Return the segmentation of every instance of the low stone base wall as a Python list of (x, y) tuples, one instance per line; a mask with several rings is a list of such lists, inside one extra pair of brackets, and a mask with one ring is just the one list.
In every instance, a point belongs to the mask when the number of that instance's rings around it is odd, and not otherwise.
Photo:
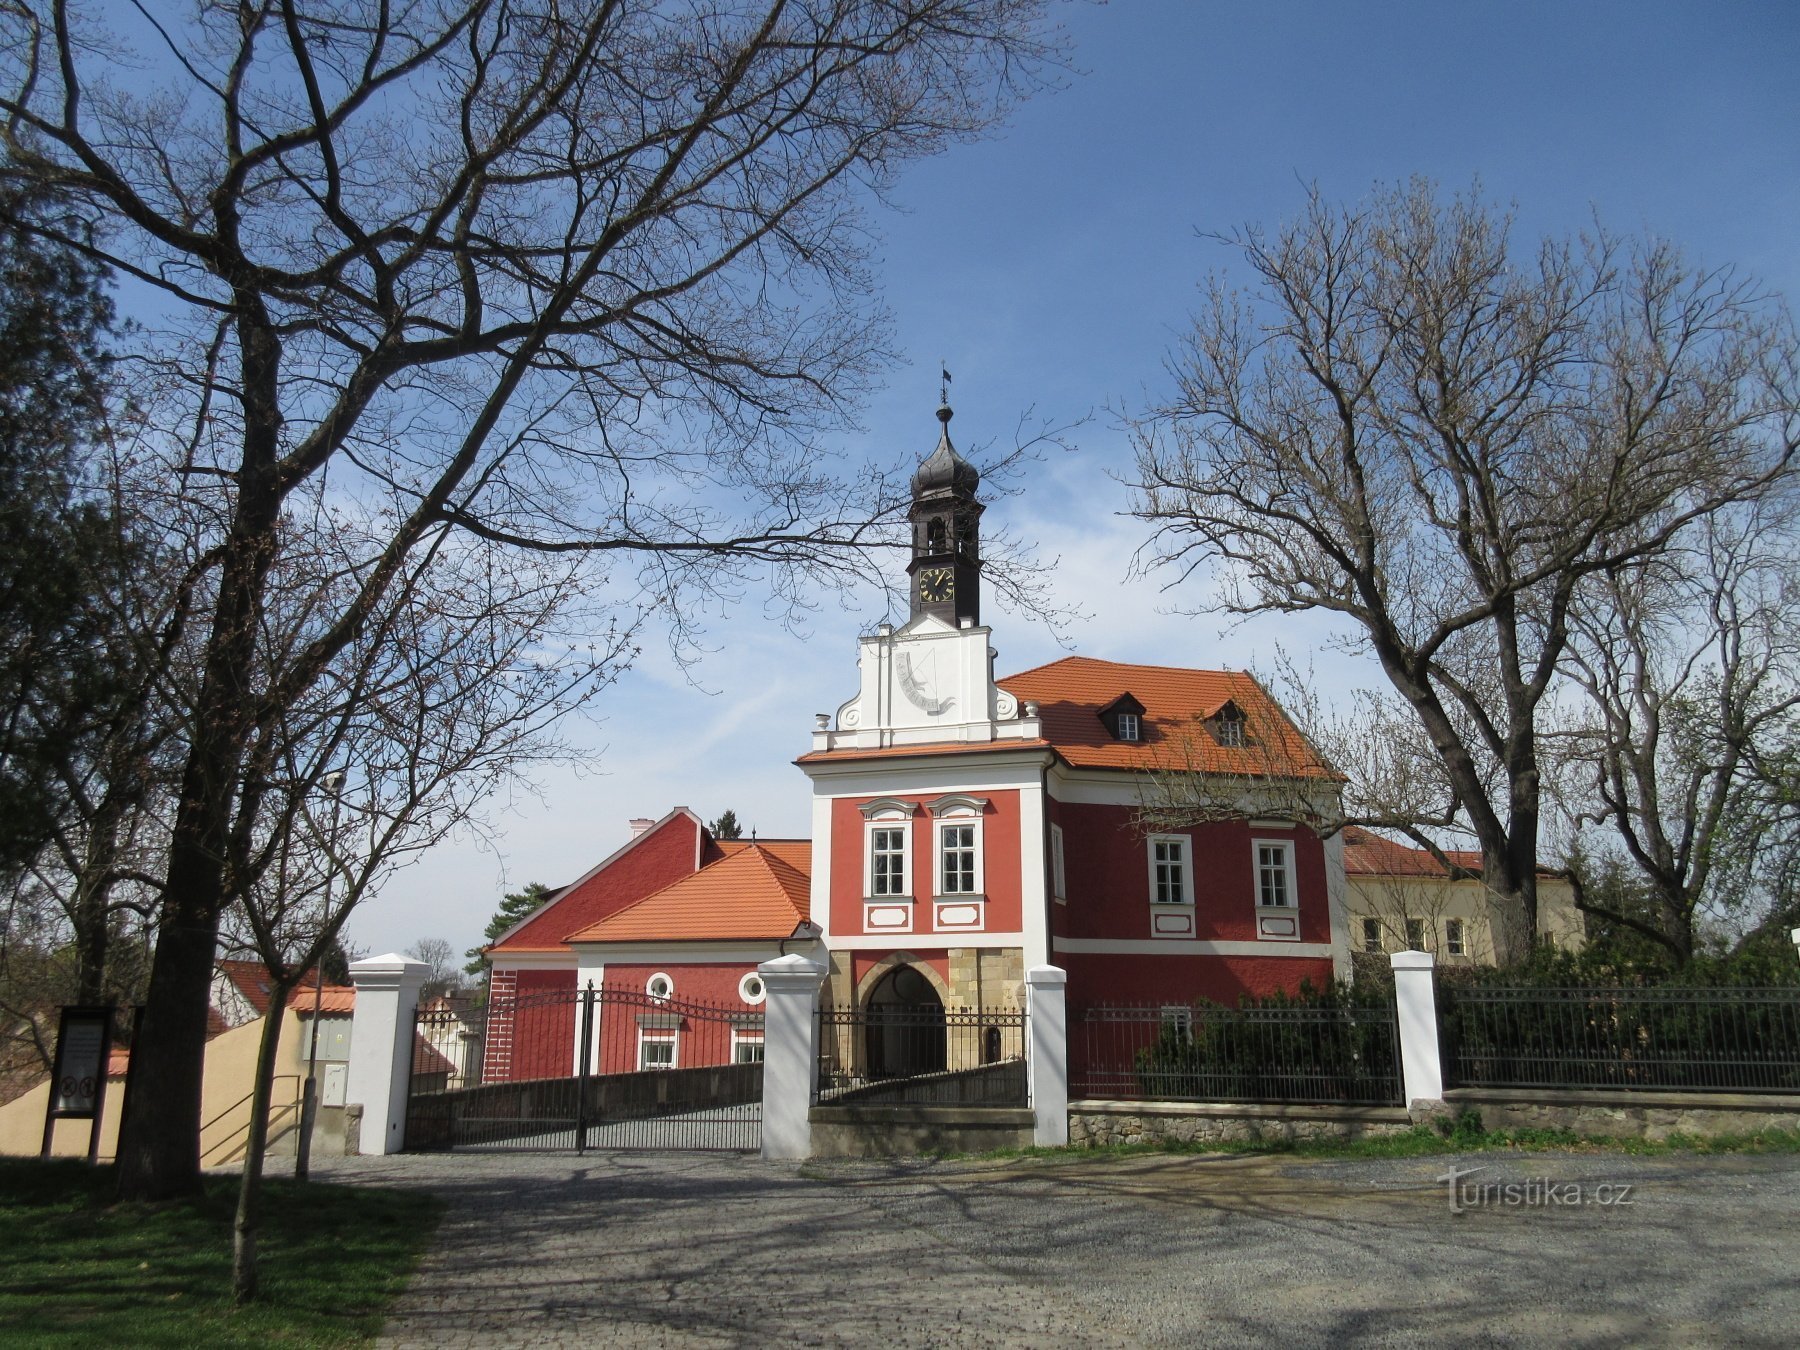
[(1070, 1103), (1070, 1145), (1096, 1147), (1119, 1144), (1161, 1142), (1204, 1143), (1323, 1139), (1345, 1140), (1408, 1132), (1412, 1123), (1406, 1109), (1398, 1107), (1081, 1100)]
[(910, 1156), (939, 1152), (975, 1153), (1030, 1146), (1034, 1138), (1034, 1115), (1030, 1109), (943, 1106), (823, 1106), (810, 1108), (812, 1157), (859, 1158)]
[(1484, 1129), (1563, 1129), (1586, 1135), (1617, 1138), (1642, 1138), (1656, 1143), (1676, 1134), (1704, 1137), (1753, 1134), (1769, 1129), (1800, 1130), (1800, 1097), (1757, 1094), (1453, 1089), (1445, 1092), (1445, 1105), (1452, 1118), (1469, 1109), (1479, 1112)]

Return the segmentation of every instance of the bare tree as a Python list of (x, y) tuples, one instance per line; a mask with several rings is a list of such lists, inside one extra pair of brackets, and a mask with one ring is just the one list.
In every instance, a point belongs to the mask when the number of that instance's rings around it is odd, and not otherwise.
[(1449, 790), (1439, 819), (1410, 823), (1420, 844), (1442, 852), (1426, 825), (1461, 827), (1479, 844), (1485, 881), (1512, 911), (1500, 955), (1509, 960), (1535, 932), (1544, 708), (1570, 641), (1571, 608), (1587, 578), (1657, 554), (1724, 504), (1754, 498), (1789, 471), (1800, 430), (1794, 333), (1781, 307), (1731, 272), (1692, 269), (1666, 244), (1623, 242), (1605, 234), (1519, 249), (1509, 219), (1471, 194), (1443, 202), (1429, 183), (1416, 182), (1344, 208), (1312, 195), (1304, 216), (1273, 234), (1252, 226), (1225, 237), (1255, 274), (1256, 291), (1239, 295), (1215, 278), (1194, 327), (1170, 363), (1177, 393), (1138, 425), (1139, 514), (1156, 528), (1145, 558), (1185, 581), (1211, 564), (1208, 608), (1239, 614), (1327, 611), (1350, 621), (1350, 650), (1373, 656), (1410, 720), (1424, 733)]
[(420, 992), (421, 1001), (434, 999), (444, 994), (461, 990), (464, 984), (463, 975), (456, 951), (448, 941), (440, 937), (426, 937), (415, 941), (405, 953), (429, 967), (429, 972)]
[[(231, 915), (235, 941), (254, 952), (269, 971), (270, 1001), (263, 1029), (235, 1232), (234, 1293), (241, 1302), (256, 1294), (257, 1203), (279, 1033), (290, 990), (329, 952), (354, 908), (382, 879), (454, 830), (482, 827), (481, 805), (495, 790), (568, 753), (555, 728), (566, 714), (598, 694), (630, 658), (632, 633), (616, 631), (608, 648), (556, 652), (546, 642), (570, 608), (586, 604), (575, 565), (552, 555), (456, 547), (449, 541), (411, 556), (406, 576), (344, 661), (335, 664), (249, 744), (247, 793), (257, 794), (256, 827), (233, 835), (226, 884), (241, 899)], [(257, 636), (269, 664), (308, 641), (323, 616), (336, 612), (361, 578), (340, 559), (363, 556), (369, 532), (381, 525), (321, 509), (304, 536), (283, 550)], [(458, 980), (453, 949), (441, 939), (426, 939), (438, 976)]]
[(1585, 895), (1582, 908), (1649, 938), (1683, 965), (1695, 954), (1697, 920), (1743, 929), (1778, 909), (1794, 864), (1796, 811), (1788, 786), (1766, 768), (1786, 760), (1800, 744), (1800, 582), (1791, 494), (1713, 518), (1680, 549), (1593, 576), (1574, 607), (1567, 666), (1588, 697), (1587, 712), (1568, 737), (1570, 796), (1585, 805), (1589, 819), (1612, 826), (1618, 846), (1650, 887), (1647, 911), (1628, 911)]
[[(819, 444), (884, 357), (859, 202), (884, 190), (904, 162), (991, 127), (1053, 57), (1038, 0), (840, 0), (668, 4), (650, 0), (268, 0), (194, 7), (178, 22), (147, 11), (115, 29), (57, 0), (0, 3), (0, 108), (7, 159), (0, 175), (55, 186), (102, 224), (93, 252), (161, 300), (137, 351), (182, 512), (205, 527), (176, 623), (193, 624), (203, 644), (171, 844), (151, 995), (136, 1061), (160, 1086), (135, 1105), (120, 1148), (122, 1193), (143, 1198), (195, 1188), (205, 994), (221, 912), (250, 885), (237, 864), (283, 832), (264, 818), (266, 777), (285, 759), (275, 742), (321, 680), (355, 686), (350, 662), (425, 552), (504, 546), (571, 558), (584, 586), (683, 620), (702, 596), (762, 578), (789, 604), (858, 567), (903, 496), (894, 477), (834, 473)], [(329, 496), (382, 523), (343, 564), (348, 579), (293, 648), (259, 646), (258, 629), (287, 546), (304, 525), (294, 499), (329, 478)]]

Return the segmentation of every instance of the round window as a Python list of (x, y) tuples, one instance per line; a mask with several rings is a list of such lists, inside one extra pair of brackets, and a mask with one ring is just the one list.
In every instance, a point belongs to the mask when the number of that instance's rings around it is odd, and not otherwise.
[(673, 995), (673, 984), (671, 978), (666, 974), (660, 972), (653, 975), (648, 981), (646, 987), (647, 994), (653, 999), (662, 1000), (667, 999)]
[(740, 996), (744, 1002), (751, 1004), (761, 1004), (767, 995), (761, 976), (754, 972), (749, 972), (741, 980), (739, 986)]

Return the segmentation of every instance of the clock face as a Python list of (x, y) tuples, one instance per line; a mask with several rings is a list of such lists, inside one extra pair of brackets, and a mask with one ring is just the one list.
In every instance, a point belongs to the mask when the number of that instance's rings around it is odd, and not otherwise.
[(945, 602), (953, 598), (954, 592), (954, 575), (951, 569), (942, 567), (923, 570), (919, 575), (920, 595), (922, 600), (933, 603)]

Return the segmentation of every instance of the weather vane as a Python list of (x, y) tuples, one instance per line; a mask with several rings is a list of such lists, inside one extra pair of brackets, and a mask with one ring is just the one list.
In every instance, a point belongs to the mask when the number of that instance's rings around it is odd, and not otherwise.
[(941, 379), (940, 390), (940, 404), (948, 405), (948, 387), (952, 380), (951, 374), (947, 368), (947, 363), (941, 361), (940, 366)]

